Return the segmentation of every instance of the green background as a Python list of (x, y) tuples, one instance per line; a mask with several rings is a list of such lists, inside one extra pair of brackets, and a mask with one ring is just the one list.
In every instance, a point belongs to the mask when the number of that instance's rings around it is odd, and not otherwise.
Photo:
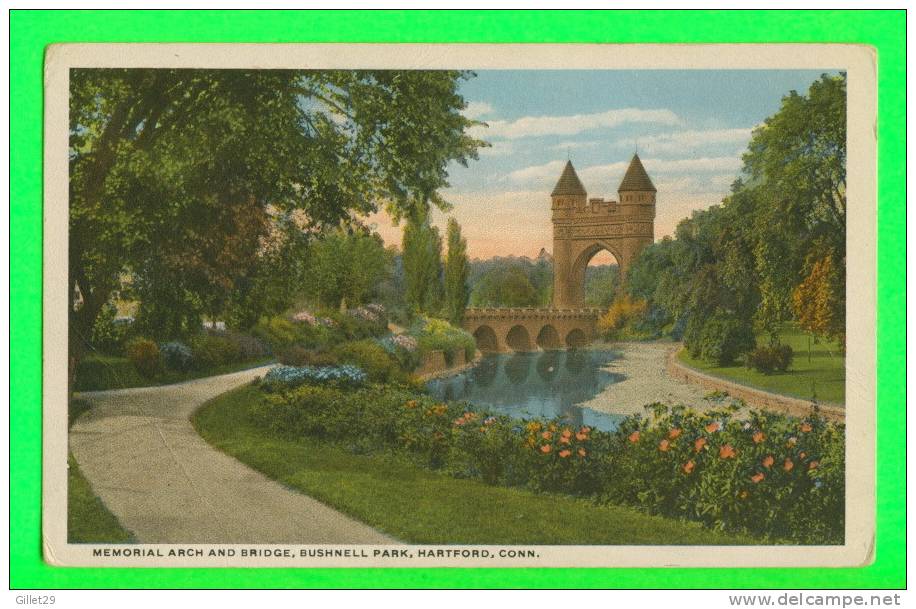
[[(905, 582), (905, 11), (667, 11), (575, 12), (479, 11), (365, 12), (319, 11), (12, 11), (10, 15), (11, 113), (10, 186), (11, 280), (10, 520), (11, 588), (249, 587), (493, 587), (658, 588), (904, 588)], [(878, 464), (876, 561), (866, 568), (680, 569), (142, 569), (51, 567), (43, 562), (40, 548), (41, 456), (42, 69), (45, 46), (62, 42), (559, 42), (601, 43), (802, 42), (869, 44), (877, 48), (879, 95), (878, 147), (879, 171), (878, 222)]]

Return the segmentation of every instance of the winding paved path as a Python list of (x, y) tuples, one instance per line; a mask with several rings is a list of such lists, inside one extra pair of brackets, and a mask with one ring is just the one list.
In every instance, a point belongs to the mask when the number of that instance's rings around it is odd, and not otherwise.
[(126, 529), (130, 530), (140, 543), (335, 543), (386, 544), (394, 540), (303, 494), (293, 491), (210, 446), (195, 432), (188, 417), (207, 400), (264, 374), (269, 367), (259, 368), (167, 386), (82, 393), (79, 397), (88, 400), (93, 406), (76, 421), (70, 431), (70, 450), (95, 492)]

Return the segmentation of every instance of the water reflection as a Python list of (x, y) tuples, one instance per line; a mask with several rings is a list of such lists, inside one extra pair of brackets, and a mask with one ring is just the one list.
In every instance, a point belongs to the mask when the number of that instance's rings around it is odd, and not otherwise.
[(439, 399), (467, 401), (480, 408), (521, 418), (565, 416), (572, 425), (586, 425), (606, 430), (614, 430), (623, 416), (604, 413), (577, 406), (595, 396), (610, 384), (620, 381), (622, 377), (603, 368), (618, 355), (611, 351), (584, 350), (580, 351), (555, 351), (536, 353), (496, 354), (485, 356), (472, 370), (444, 379), (434, 379), (427, 384), (430, 392)]

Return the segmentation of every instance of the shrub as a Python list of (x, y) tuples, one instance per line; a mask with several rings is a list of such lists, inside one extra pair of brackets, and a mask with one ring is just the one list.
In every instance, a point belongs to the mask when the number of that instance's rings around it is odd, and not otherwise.
[(139, 337), (130, 341), (126, 346), (125, 351), (127, 356), (137, 371), (143, 376), (149, 378), (155, 376), (160, 370), (160, 356), (159, 349), (156, 343), (149, 339)]
[(746, 359), (747, 367), (753, 368), (762, 373), (768, 375), (774, 372), (786, 372), (789, 368), (794, 357), (794, 353), (790, 345), (781, 344), (766, 346), (760, 346), (747, 354)]
[[(793, 543), (835, 544), (844, 542), (844, 427), (815, 416), (803, 420), (774, 413), (752, 413), (744, 420), (733, 419), (737, 406), (698, 412), (679, 406), (652, 405), (652, 417), (632, 416), (624, 420), (614, 434), (572, 425), (562, 420), (520, 420), (469, 410), (465, 405), (438, 403), (428, 396), (398, 385), (370, 385), (348, 390), (329, 382), (314, 382), (313, 374), (297, 388), (267, 394), (254, 413), (259, 423), (294, 437), (305, 434), (343, 443), (357, 451), (400, 450), (432, 468), (441, 468), (455, 476), (480, 479), (489, 484), (527, 487), (543, 492), (556, 492), (638, 507), (652, 513), (695, 520), (719, 529), (746, 531)], [(304, 374), (275, 369), (267, 377)]]
[(447, 364), (451, 364), (456, 353), (460, 350), (464, 351), (465, 359), (469, 361), (473, 358), (476, 351), (476, 343), (472, 335), (460, 328), (453, 326), (444, 320), (429, 318), (420, 318), (411, 329), (410, 334), (415, 337), (421, 354), (429, 351), (440, 350), (444, 352)]
[(208, 370), (223, 365), (236, 362), (241, 360), (241, 349), (237, 342), (226, 336), (215, 334), (200, 334), (190, 339), (190, 346), (194, 355), (193, 362), (194, 367), (199, 370)]
[(738, 356), (754, 348), (755, 344), (755, 338), (751, 325), (733, 317), (721, 314), (700, 322), (688, 324), (688, 332), (684, 334), (688, 350), (692, 356), (701, 358), (711, 362), (715, 362), (718, 366), (727, 366), (732, 364)]
[(332, 352), (341, 362), (348, 363), (358, 366), (366, 372), (370, 380), (374, 382), (384, 383), (399, 379), (402, 375), (397, 360), (375, 341), (368, 339), (356, 341), (343, 343), (335, 347)]
[(190, 369), (193, 361), (193, 355), (191, 349), (186, 345), (177, 341), (166, 343), (160, 347), (160, 355), (165, 366), (170, 369), (183, 372)]
[(117, 307), (111, 303), (107, 303), (94, 322), (89, 343), (96, 349), (102, 352), (115, 355), (122, 354), (126, 340), (131, 328), (130, 323), (117, 319)]
[(648, 306), (645, 300), (632, 298), (629, 294), (624, 294), (616, 299), (606, 313), (598, 319), (597, 327), (598, 331), (605, 339), (610, 340), (617, 339), (625, 328), (634, 328), (646, 317)]
[(330, 352), (307, 349), (298, 345), (294, 345), (284, 349), (278, 354), (278, 358), (281, 363), (286, 365), (299, 367), (304, 366), (334, 366), (339, 362), (338, 358)]
[(252, 335), (265, 343), (269, 348), (274, 353), (299, 341), (303, 338), (304, 333), (301, 326), (297, 327), (293, 322), (286, 318), (281, 316), (275, 316), (270, 318), (262, 317), (252, 330)]
[(354, 366), (345, 365), (341, 366), (327, 366), (319, 367), (305, 366), (301, 367), (281, 366), (271, 368), (264, 377), (264, 384), (271, 389), (283, 389), (294, 388), (304, 384), (338, 384), (342, 386), (355, 386), (364, 384), (368, 379), (366, 373)]
[(262, 359), (267, 355), (267, 349), (262, 341), (250, 335), (242, 333), (231, 332), (224, 335), (230, 340), (234, 342), (238, 351), (240, 359), (243, 361)]
[(411, 372), (416, 369), (420, 362), (419, 348), (417, 340), (411, 336), (403, 334), (399, 334), (386, 337), (378, 341), (384, 350), (397, 359), (401, 369), (407, 372)]

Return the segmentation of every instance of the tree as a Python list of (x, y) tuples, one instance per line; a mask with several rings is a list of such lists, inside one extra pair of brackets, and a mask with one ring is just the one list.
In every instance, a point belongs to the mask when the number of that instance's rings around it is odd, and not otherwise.
[(795, 317), (802, 329), (822, 338), (837, 338), (842, 346), (845, 342), (845, 319), (836, 312), (845, 309), (845, 283), (834, 262), (834, 254), (828, 251), (820, 256), (809, 259), (809, 271), (803, 282), (794, 289), (792, 303)]
[(468, 284), (469, 266), (466, 240), (462, 237), (460, 225), (454, 218), (449, 218), (447, 226), (447, 243), (448, 247), (444, 273), (444, 289), (447, 317), (453, 325), (460, 326), (464, 316), (464, 312), (470, 297), (470, 292)]
[(446, 206), (437, 190), (447, 186), (446, 164), (474, 159), (479, 142), (464, 133), (472, 123), (460, 113), (466, 103), (457, 92), (458, 82), (471, 74), (457, 71), (337, 71), (124, 69), (78, 69), (71, 72), (70, 109), (70, 287), (78, 296), (70, 314), (70, 360), (72, 372), (95, 320), (126, 272), (135, 277), (148, 310), (174, 307), (212, 312), (228, 304), (238, 282), (251, 277), (262, 260), (259, 252), (274, 220), (298, 214), (302, 231), (312, 234), (383, 206), (397, 218), (429, 205)]
[(427, 213), (418, 213), (408, 220), (403, 231), (402, 246), (402, 259), (406, 282), (406, 290), (405, 299), (411, 309), (411, 314), (438, 314), (441, 305), (442, 291), (442, 241), (437, 228), (430, 225)]
[(476, 306), (513, 307), (534, 306), (538, 305), (538, 292), (531, 283), (524, 269), (516, 264), (512, 266), (498, 266), (487, 272), (479, 281), (471, 295), (471, 302)]
[(360, 227), (352, 231), (342, 228), (325, 234), (311, 245), (307, 275), (307, 283), (313, 290), (322, 306), (336, 308), (364, 304), (385, 277), (390, 262), (389, 255), (380, 236)]

